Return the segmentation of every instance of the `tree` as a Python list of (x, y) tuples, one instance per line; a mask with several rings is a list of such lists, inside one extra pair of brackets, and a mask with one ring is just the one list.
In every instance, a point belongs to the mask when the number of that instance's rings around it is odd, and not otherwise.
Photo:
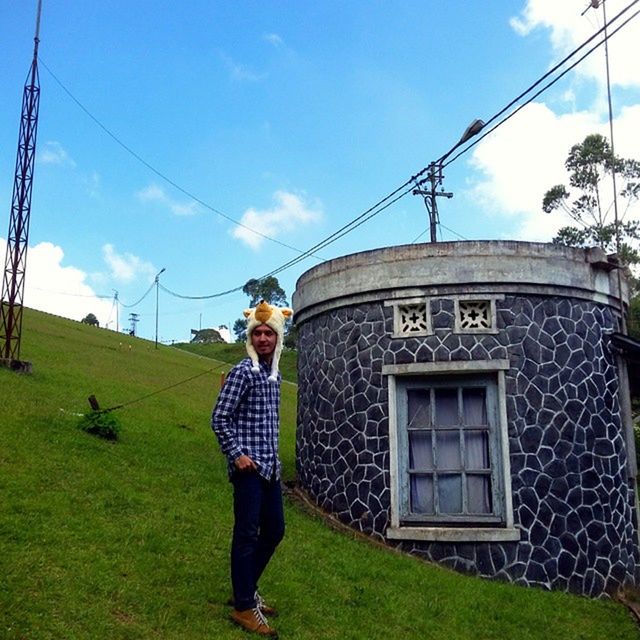
[(261, 279), (250, 279), (243, 287), (243, 292), (250, 298), (249, 307), (255, 307), (262, 299), (268, 303), (277, 306), (287, 306), (286, 292), (280, 286), (276, 277), (269, 276)]
[[(640, 253), (634, 244), (640, 240), (640, 220), (625, 219), (632, 204), (640, 200), (640, 161), (620, 158), (612, 153), (608, 139), (598, 134), (591, 134), (586, 137), (582, 143), (574, 145), (569, 152), (565, 165), (569, 173), (569, 182), (573, 195), (565, 185), (557, 185), (548, 190), (544, 196), (542, 206), (543, 210), (548, 213), (559, 209), (568, 214), (580, 226), (567, 226), (560, 229), (553, 242), (573, 246), (598, 245), (606, 251), (617, 251), (622, 264), (627, 268), (640, 264)], [(640, 339), (640, 283), (628, 268), (631, 297), (628, 315), (628, 329), (631, 336)], [(618, 233), (620, 237), (620, 246), (616, 247), (616, 226), (613, 218), (613, 205), (603, 201), (607, 186), (613, 173), (620, 180), (618, 196), (625, 207), (619, 216)]]
[(207, 329), (196, 330), (192, 329), (191, 332), (192, 336), (191, 343), (204, 344), (223, 343), (225, 342), (221, 335), (216, 329), (209, 328)]
[(296, 325), (294, 325), (292, 319), (288, 318), (286, 322), (285, 327), (285, 334), (283, 343), (285, 348), (294, 350), (297, 348), (298, 332)]
[[(598, 134), (590, 134), (580, 143), (571, 148), (564, 165), (569, 173), (569, 189), (564, 185), (556, 185), (547, 191), (543, 197), (542, 208), (547, 214), (559, 209), (569, 215), (579, 226), (567, 226), (560, 229), (553, 242), (570, 246), (596, 245), (610, 252), (618, 249), (619, 256), (625, 267), (640, 263), (640, 252), (632, 245), (640, 239), (640, 222), (636, 220), (625, 220), (630, 206), (640, 198), (640, 161), (621, 158), (613, 155), (608, 139)], [(617, 248), (615, 221), (613, 219), (613, 205), (604, 200), (613, 173), (620, 180), (618, 197), (625, 205), (617, 224), (620, 244)]]
[(89, 313), (88, 315), (84, 317), (81, 321), (81, 323), (86, 324), (93, 326), (99, 327), (99, 322), (95, 315), (93, 313)]
[[(253, 308), (263, 300), (272, 305), (277, 306), (286, 306), (288, 305), (285, 291), (281, 287), (276, 277), (271, 276), (260, 279), (251, 279), (244, 285), (242, 290), (249, 298), (249, 307)], [(234, 323), (232, 330), (236, 337), (236, 342), (244, 342), (246, 339), (247, 321), (245, 318), (238, 318)]]
[(238, 318), (234, 323), (232, 330), (236, 337), (236, 342), (245, 342), (247, 335), (247, 318)]

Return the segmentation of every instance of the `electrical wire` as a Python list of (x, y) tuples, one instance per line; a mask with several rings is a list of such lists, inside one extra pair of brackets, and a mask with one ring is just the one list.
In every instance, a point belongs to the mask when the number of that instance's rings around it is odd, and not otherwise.
[(107, 413), (127, 407), (131, 405), (142, 401), (159, 394), (191, 381), (208, 374), (219, 370), (230, 365), (226, 363), (221, 364), (183, 380), (145, 395), (123, 403), (104, 409), (100, 409), (98, 413)]
[(142, 302), (149, 294), (152, 290), (155, 284), (156, 284), (155, 281), (154, 281), (143, 295), (139, 300), (132, 304), (125, 304), (121, 302), (122, 307), (125, 308), (132, 308), (136, 306)]
[[(211, 205), (194, 194), (181, 186), (165, 174), (158, 170), (118, 137), (87, 109), (71, 92), (54, 73), (40, 57), (39, 61), (53, 79), (69, 97), (85, 114), (117, 144), (144, 166), (168, 184), (189, 198), (202, 206), (227, 220), (237, 226), (245, 229), (265, 239), (291, 250), (300, 253), (304, 251), (274, 238), (246, 225)], [(323, 260), (318, 256), (312, 256), (319, 260)]]
[[(301, 255), (297, 257), (256, 279), (259, 280), (275, 275), (297, 264), (311, 255), (317, 250), (325, 248), (345, 235), (366, 222), (383, 211), (410, 192), (413, 187), (411, 187), (392, 200), (388, 200), (391, 198), (414, 180), (413, 177), (402, 185), (351, 221), (320, 242), (313, 246)], [(160, 284), (160, 288), (165, 292), (177, 298), (198, 300), (215, 298), (239, 291), (245, 286), (244, 284), (229, 290), (213, 294), (201, 296), (189, 296), (176, 293)]]
[[(299, 263), (314, 252), (325, 248), (383, 211), (392, 204), (412, 191), (413, 187), (405, 191), (399, 196), (389, 202), (387, 201), (412, 182), (419, 186), (429, 180), (430, 176), (420, 181), (416, 180), (430, 170), (430, 165), (428, 165), (387, 196), (322, 241), (313, 246), (305, 252), (264, 275), (260, 279), (275, 275)], [(446, 162), (443, 166), (447, 166), (466, 153), (488, 135), (504, 124), (523, 108), (552, 86), (604, 43), (603, 39), (558, 76), (545, 85), (525, 102), (468, 145)], [(520, 100), (543, 82), (604, 31), (603, 27), (575, 49), (567, 56), (539, 79), (488, 120), (484, 125), (494, 122), (504, 114)], [(241, 290), (244, 284), (229, 290), (204, 296), (185, 296), (163, 288), (166, 293), (184, 299), (207, 299), (219, 297)], [(609, 21), (607, 27), (617, 20), (640, 0), (634, 0)], [(638, 15), (639, 11), (632, 15), (607, 36), (607, 39), (613, 35)]]
[[(494, 121), (507, 111), (523, 97), (536, 87), (578, 52), (582, 49), (607, 28), (640, 1), (634, 0), (622, 10), (604, 26), (573, 51), (537, 81), (500, 111), (486, 122), (482, 134), (477, 137), (459, 152), (446, 161), (441, 167), (444, 168), (466, 153), (499, 127), (503, 125), (520, 111), (566, 75), (621, 29), (640, 14), (640, 10), (636, 11), (621, 24), (604, 39), (596, 44), (571, 65), (555, 78), (545, 85), (525, 102), (492, 127), (486, 130), (487, 125)], [(429, 176), (417, 184), (423, 185), (431, 177)], [(423, 171), (428, 170), (428, 166)]]
[[(290, 246), (268, 237), (264, 237), (301, 254), (257, 279), (259, 280), (278, 274), (311, 256), (317, 251), (325, 248), (379, 214), (412, 191), (414, 187), (404, 190), (411, 183), (420, 186), (430, 179), (430, 175), (418, 182), (419, 177), (431, 169), (429, 164), (388, 195), (323, 240), (305, 251)], [(467, 152), (562, 78), (611, 37), (638, 15), (639, 9), (614, 30), (555, 78), (545, 85), (525, 102), (450, 158), (442, 167), (448, 166)], [(485, 127), (498, 119), (574, 56), (640, 1), (634, 0), (604, 26), (569, 54), (539, 79), (494, 115), (485, 123)], [(64, 90), (90, 118), (121, 146), (161, 178), (189, 197), (240, 226), (244, 226), (196, 197), (172, 181), (153, 167), (122, 142), (94, 117), (64, 86), (43, 62), (46, 69)], [(217, 293), (197, 296), (180, 294), (169, 289), (163, 285), (157, 285), (167, 294), (181, 299), (200, 300), (218, 298), (241, 290), (245, 284)], [(122, 306), (129, 309), (143, 301), (150, 292), (155, 282), (135, 304)], [(263, 235), (252, 229), (245, 227), (258, 235)]]
[(86, 298), (91, 298), (110, 299), (113, 297), (109, 295), (95, 294), (85, 294), (66, 292), (59, 291), (55, 291), (34, 286), (30, 286), (29, 289), (34, 290), (41, 291), (46, 293), (50, 293), (56, 295), (60, 295), (73, 297)]

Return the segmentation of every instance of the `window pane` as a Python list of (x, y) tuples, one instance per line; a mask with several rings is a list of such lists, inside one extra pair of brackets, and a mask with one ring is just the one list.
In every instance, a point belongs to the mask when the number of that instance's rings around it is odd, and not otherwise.
[(461, 469), (460, 442), (459, 431), (436, 431), (436, 451), (437, 469), (443, 469), (457, 470)]
[(439, 508), (441, 514), (457, 514), (462, 512), (462, 479), (460, 475), (440, 475), (438, 478), (438, 486)]
[(436, 427), (457, 425), (459, 424), (458, 407), (458, 396), (457, 389), (437, 389), (435, 392), (435, 404), (436, 414), (435, 419)]
[(490, 476), (467, 475), (468, 501), (468, 508), (470, 513), (492, 513)]
[(465, 443), (466, 461), (465, 468), (470, 470), (489, 469), (489, 436), (487, 431), (465, 431)]
[(470, 388), (463, 390), (463, 406), (464, 424), (468, 426), (482, 426), (487, 425), (486, 396), (486, 392), (484, 388)]
[(433, 514), (434, 510), (433, 491), (433, 478), (429, 476), (410, 475), (411, 512), (422, 514)]
[(410, 460), (410, 468), (418, 470), (429, 470), (433, 469), (433, 457), (431, 431), (409, 432)]
[(408, 426), (416, 428), (426, 428), (430, 426), (430, 394), (429, 390), (408, 390)]

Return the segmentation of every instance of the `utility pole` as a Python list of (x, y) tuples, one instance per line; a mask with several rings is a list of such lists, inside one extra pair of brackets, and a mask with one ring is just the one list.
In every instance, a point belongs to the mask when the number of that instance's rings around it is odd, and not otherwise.
[(116, 311), (116, 332), (119, 333), (119, 300), (118, 295), (119, 297), (119, 292), (116, 290), (114, 290), (114, 300)]
[(38, 68), (38, 55), (40, 22), (42, 1), (38, 0), (37, 7), (33, 57), (29, 73), (24, 87), (16, 164), (2, 289), (2, 297), (0, 301), (0, 362), (14, 370), (26, 372), (31, 371), (31, 364), (19, 361), (21, 337), (24, 293), (32, 191), (35, 158), (40, 92)]
[[(613, 199), (615, 238), (616, 255), (620, 256), (620, 250), (621, 246), (617, 191), (615, 163), (615, 151), (613, 118), (610, 75), (609, 55), (607, 21), (606, 4), (606, 0), (590, 0), (590, 5), (582, 12), (583, 17), (590, 8), (597, 9), (602, 6), (603, 19), (606, 77), (608, 104), (608, 112), (610, 136), (611, 157), (613, 161), (612, 177)], [(626, 316), (622, 299), (622, 280), (621, 269), (618, 269), (617, 276), (620, 299), (622, 330), (623, 333), (627, 334), (627, 327)]]
[(445, 197), (449, 199), (453, 197), (453, 193), (442, 190), (438, 192), (437, 187), (441, 184), (443, 179), (442, 168), (441, 160), (437, 168), (435, 162), (431, 162), (429, 166), (429, 175), (427, 179), (431, 184), (429, 191), (417, 188), (412, 191), (412, 195), (420, 195), (424, 196), (424, 200), (428, 215), (430, 234), (430, 242), (434, 243), (437, 242), (437, 227), (439, 220), (437, 205), (437, 197)]
[(155, 348), (158, 349), (158, 333), (159, 311), (159, 276), (166, 270), (163, 268), (155, 275), (156, 295), (156, 309), (155, 340)]
[[(443, 178), (443, 173), (442, 173), (444, 160), (459, 147), (481, 131), (485, 123), (481, 120), (475, 119), (467, 128), (458, 142), (446, 153), (437, 160), (429, 164), (429, 175), (418, 183), (412, 193), (414, 195), (422, 195), (428, 212), (428, 217), (430, 232), (430, 242), (437, 243), (437, 227), (439, 220), (437, 205), (437, 197), (445, 197), (449, 199), (453, 197), (453, 193), (449, 192), (445, 192), (443, 188), (439, 191), (436, 189), (442, 184)], [(426, 190), (421, 188), (426, 182), (430, 182), (430, 189)]]
[(129, 315), (130, 327), (130, 335), (135, 336), (136, 336), (136, 327), (137, 323), (139, 320), (139, 314), (135, 313), (130, 313)]

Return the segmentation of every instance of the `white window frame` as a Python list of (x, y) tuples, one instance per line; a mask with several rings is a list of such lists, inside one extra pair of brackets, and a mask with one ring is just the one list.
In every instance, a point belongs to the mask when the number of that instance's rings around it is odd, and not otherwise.
[[(520, 539), (520, 532), (514, 525), (507, 427), (505, 377), (505, 371), (509, 369), (509, 360), (494, 360), (415, 363), (383, 366), (383, 375), (388, 375), (389, 403), (389, 433), (391, 489), (391, 522), (386, 533), (388, 539), (399, 540), (450, 541), (454, 542), (469, 541), (515, 541)], [(500, 469), (502, 498), (502, 526), (485, 526), (470, 520), (453, 523), (432, 524), (428, 522), (407, 524), (401, 517), (401, 484), (403, 471), (400, 467), (401, 428), (405, 426), (398, 424), (398, 381), (403, 376), (423, 376), (432, 378), (438, 376), (460, 376), (494, 372), (497, 380), (498, 405), (497, 409), (498, 427), (497, 440), (500, 451)]]

